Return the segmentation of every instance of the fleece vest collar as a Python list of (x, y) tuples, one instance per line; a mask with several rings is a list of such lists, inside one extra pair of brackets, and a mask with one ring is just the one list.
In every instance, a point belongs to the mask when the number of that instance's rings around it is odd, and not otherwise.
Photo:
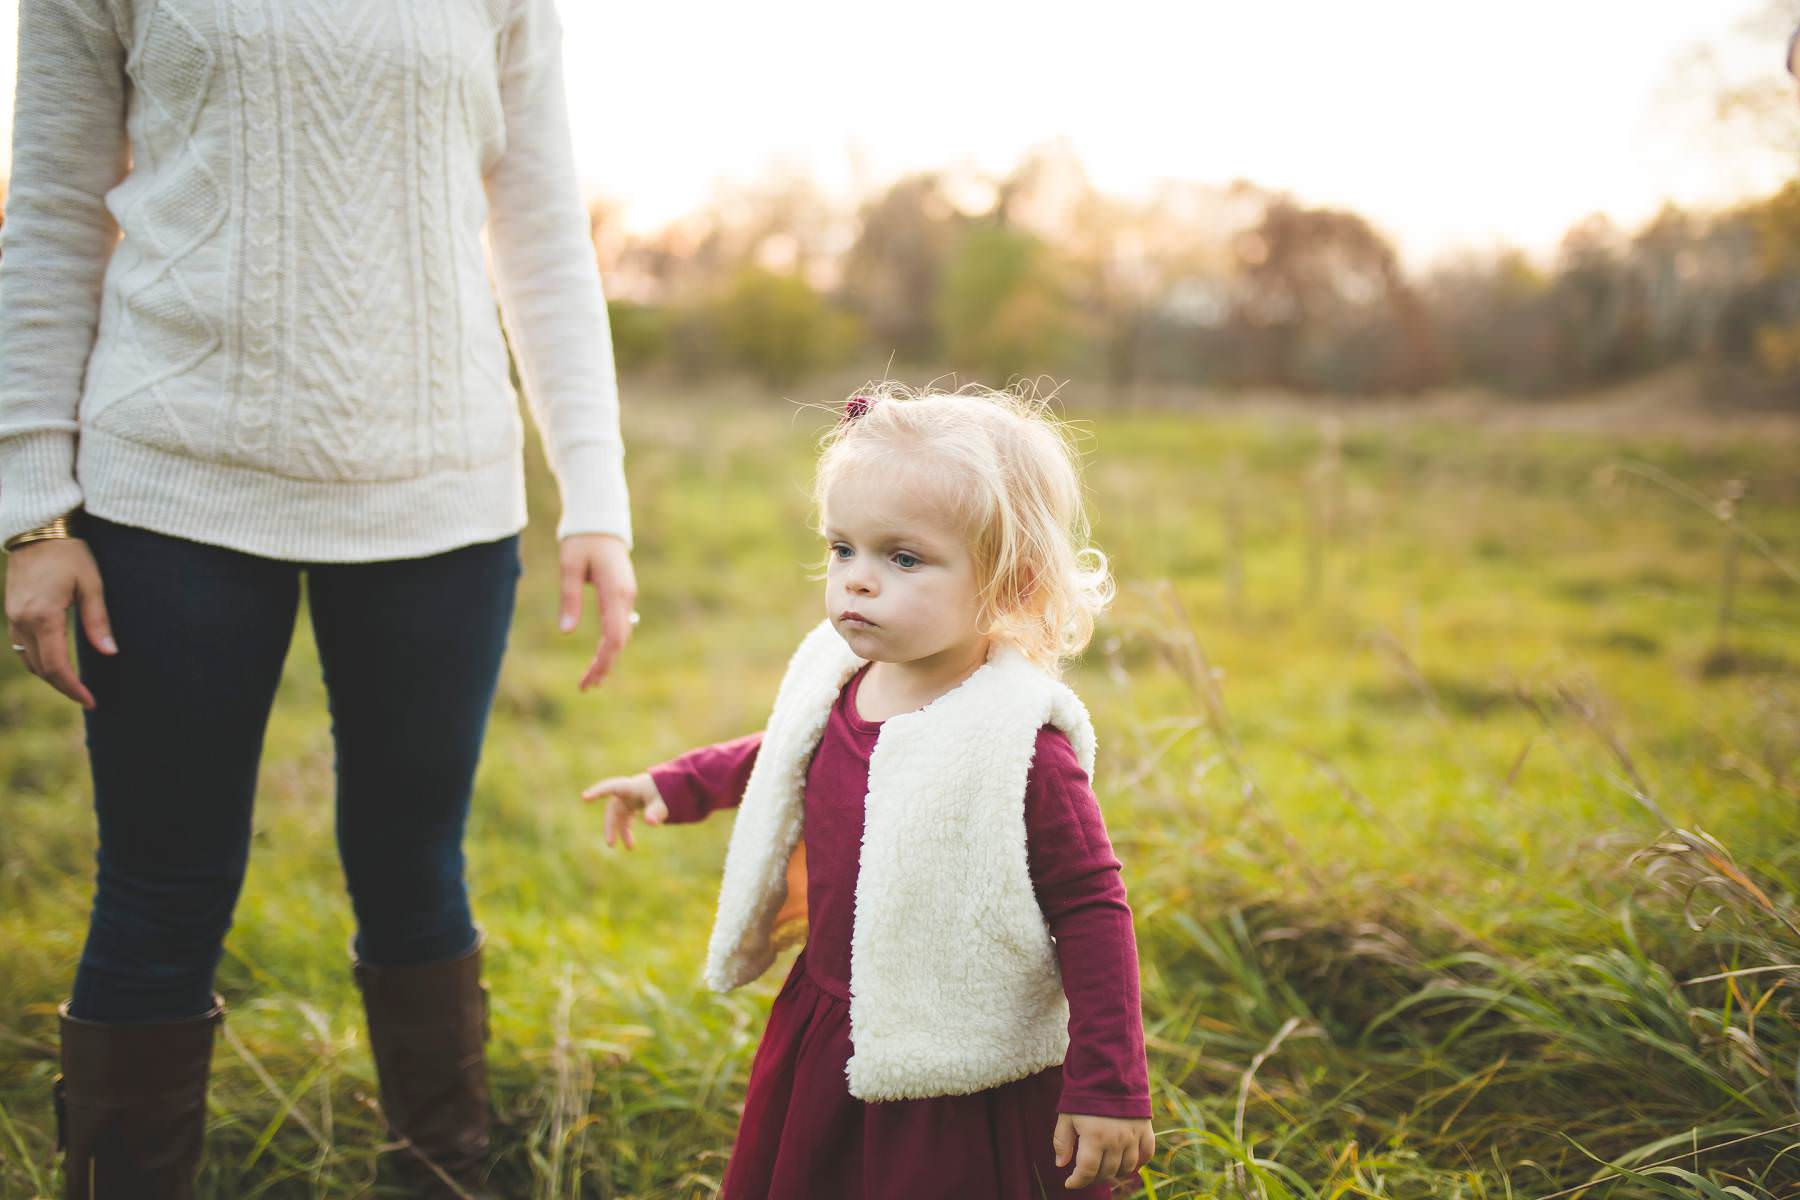
[[(1049, 722), (1066, 732), (1084, 770), (1092, 774), (1096, 740), (1088, 713), (1076, 694), (1010, 647), (997, 645), (981, 668), (927, 707), (885, 719), (871, 756), (852, 934), (850, 998), (853, 1051), (847, 1067), (850, 1094), (869, 1101), (968, 1093), (1018, 1079), (1064, 1060), (1068, 1013), (1051, 938), (1029, 878), (1024, 815), (1025, 790), (1039, 728)], [(761, 976), (775, 958), (774, 922), (786, 896), (786, 866), (803, 833), (803, 792), (810, 759), (842, 687), (863, 664), (827, 620), (812, 630), (796, 650), (784, 675), (732, 830), (706, 964), (708, 986), (725, 992)]]

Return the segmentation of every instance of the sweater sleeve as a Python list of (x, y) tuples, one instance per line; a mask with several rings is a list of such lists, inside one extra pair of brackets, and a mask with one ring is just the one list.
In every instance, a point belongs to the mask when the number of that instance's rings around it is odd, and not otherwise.
[(700, 747), (650, 769), (649, 773), (669, 810), (669, 824), (695, 823), (717, 809), (737, 806), (741, 800), (764, 735), (759, 731), (733, 740)]
[(21, 0), (18, 13), (18, 64), (12, 130), (12, 162), (0, 255), (0, 540), (38, 526), (81, 505), (84, 496), (74, 473), (80, 395), (98, 324), (103, 274), (118, 237), (118, 227), (105, 202), (106, 194), (128, 173), (130, 157), (125, 122), (125, 50), (102, 0)]
[(554, 0), (516, 0), (500, 41), (500, 87), (505, 129), (504, 149), (483, 176), (488, 202), (488, 243), (503, 323), (517, 361), (527, 404), (542, 437), (563, 500), (557, 538), (584, 532), (612, 533), (633, 544), (612, 340), (587, 213), (575, 172), (563, 72), (562, 31)]
[(1152, 1116), (1139, 996), (1139, 976), (1135, 938), (1119, 861), (1112, 850), (1097, 799), (1065, 733), (1049, 725), (1041, 728), (1027, 786), (1026, 809), (1028, 861), (1037, 898), (1056, 943), (1056, 954), (1070, 1008), (1070, 1043), (1064, 1066), (1060, 1112), (1134, 1119)]

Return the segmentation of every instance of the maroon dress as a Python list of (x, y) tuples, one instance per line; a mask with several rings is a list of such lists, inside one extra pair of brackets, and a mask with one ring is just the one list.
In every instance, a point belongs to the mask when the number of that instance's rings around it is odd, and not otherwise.
[[(1151, 1115), (1141, 1022), (1135, 940), (1120, 873), (1091, 786), (1065, 734), (1048, 724), (1039, 731), (1025, 802), (1030, 875), (1051, 933), (1070, 1009), (1070, 1046), (1064, 1062), (1023, 1079), (970, 1094), (880, 1102), (862, 1102), (848, 1092), (846, 1066), (851, 1053), (849, 982), (851, 932), (869, 761), (881, 725), (858, 717), (854, 701), (866, 665), (842, 689), (809, 766), (803, 803), (808, 940), (792, 964), (754, 1057), (741, 1122), (724, 1180), (720, 1200), (1038, 1200), (1045, 1196), (1098, 1200), (1113, 1193), (1108, 1183), (1070, 1191), (1062, 1186), (1075, 1164), (1056, 1167), (1052, 1139), (1059, 1112), (1141, 1119)], [(674, 823), (693, 822), (740, 801), (762, 737), (755, 734), (689, 752), (650, 769)]]

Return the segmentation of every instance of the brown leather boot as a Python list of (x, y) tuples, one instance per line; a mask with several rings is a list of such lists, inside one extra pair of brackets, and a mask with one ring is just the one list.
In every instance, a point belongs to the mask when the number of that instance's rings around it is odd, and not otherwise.
[(483, 939), (478, 935), (474, 948), (459, 958), (402, 967), (380, 967), (353, 960), (353, 972), (362, 996), (385, 1115), (391, 1136), (405, 1144), (393, 1157), (400, 1174), (422, 1200), (493, 1196), (482, 1180), (490, 1140), (485, 1045), (488, 1035), (486, 991), (480, 980)]
[(205, 1096), (214, 1036), (224, 1012), (223, 1001), (215, 994), (210, 1012), (185, 1020), (143, 1023), (101, 1023), (73, 1018), (65, 1001), (60, 1007), (61, 1071), (54, 1084), (59, 1149), (64, 1150), (65, 1198), (72, 1200), (186, 1200), (193, 1195), (206, 1118)]

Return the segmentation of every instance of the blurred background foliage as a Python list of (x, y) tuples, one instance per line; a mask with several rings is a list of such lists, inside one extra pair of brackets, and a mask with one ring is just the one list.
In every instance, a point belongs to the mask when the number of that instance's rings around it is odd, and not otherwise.
[(1045, 372), (1099, 381), (1108, 400), (1130, 401), (1161, 385), (1280, 388), (1305, 393), (1405, 393), (1465, 385), (1528, 398), (1623, 383), (1677, 366), (1696, 370), (1744, 403), (1794, 404), (1800, 385), (1800, 181), (1723, 211), (1695, 212), (1669, 206), (1641, 228), (1625, 230), (1603, 215), (1576, 223), (1547, 264), (1505, 247), (1408, 270), (1385, 234), (1356, 213), (1311, 205), (1245, 181), (1223, 186), (1171, 182), (1146, 201), (1101, 195), (1066, 146), (1043, 146), (997, 181), (946, 170), (903, 177), (847, 212), (834, 212), (807, 178), (789, 175), (743, 191), (652, 235), (612, 231), (609, 209), (596, 205), (594, 219), (622, 366), (688, 377), (736, 370), (781, 387), (856, 361), (895, 362), (899, 371), (940, 370), (993, 382)]

